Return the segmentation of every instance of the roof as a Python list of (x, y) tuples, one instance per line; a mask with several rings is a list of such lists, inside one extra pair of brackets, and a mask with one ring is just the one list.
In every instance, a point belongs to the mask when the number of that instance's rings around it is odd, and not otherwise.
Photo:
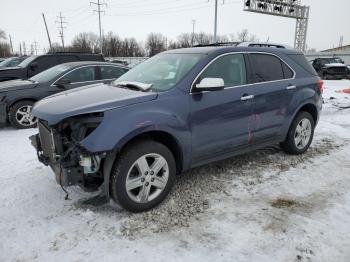
[(173, 54), (177, 54), (175, 53), (182, 54), (180, 53), (187, 54), (204, 54), (208, 55), (213, 53), (215, 52), (219, 53), (236, 52), (263, 52), (279, 54), (281, 53), (290, 54), (301, 54), (302, 52), (292, 49), (277, 48), (269, 47), (251, 47), (231, 46), (207, 46), (203, 47), (193, 47), (170, 50), (163, 53)]
[(339, 47), (328, 49), (321, 51), (322, 52), (329, 52), (338, 51), (342, 51), (344, 49), (350, 49), (350, 44), (348, 45), (347, 45)]
[(78, 61), (74, 62), (64, 63), (64, 65), (66, 65), (70, 67), (75, 67), (87, 65), (93, 65), (91, 66), (98, 65), (104, 65), (115, 66), (120, 67), (127, 68), (127, 66), (124, 66), (119, 64), (107, 62), (93, 61)]

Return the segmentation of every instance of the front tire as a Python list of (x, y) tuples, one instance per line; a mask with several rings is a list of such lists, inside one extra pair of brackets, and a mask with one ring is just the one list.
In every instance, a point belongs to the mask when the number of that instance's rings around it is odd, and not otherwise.
[(164, 145), (155, 141), (149, 140), (146, 140), (133, 143), (123, 150), (120, 156), (117, 160), (112, 170), (111, 179), (111, 195), (115, 202), (127, 210), (133, 212), (141, 212), (151, 209), (164, 200), (170, 191), (175, 181), (176, 171), (176, 166), (174, 157), (170, 150)]
[(23, 129), (32, 128), (36, 126), (36, 118), (31, 115), (31, 113), (34, 102), (29, 100), (26, 100), (15, 103), (10, 109), (9, 112), (9, 120), (12, 126), (18, 129)]
[(294, 155), (299, 155), (305, 153), (309, 148), (311, 144), (313, 139), (315, 126), (315, 122), (313, 118), (310, 113), (304, 111), (300, 111), (297, 115), (293, 121), (288, 132), (287, 137), (285, 141), (280, 144), (282, 148), (286, 153)]

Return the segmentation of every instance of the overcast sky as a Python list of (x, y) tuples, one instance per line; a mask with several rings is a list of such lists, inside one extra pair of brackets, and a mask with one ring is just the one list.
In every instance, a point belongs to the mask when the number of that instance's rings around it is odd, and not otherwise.
[[(138, 41), (143, 41), (149, 32), (159, 32), (172, 39), (183, 32), (192, 32), (191, 19), (197, 20), (195, 30), (213, 33), (214, 10), (214, 0), (100, 0), (107, 3), (108, 7), (103, 7), (106, 13), (102, 17), (102, 24), (104, 32), (112, 31), (123, 37), (135, 37)], [(66, 17), (65, 42), (69, 43), (78, 32), (91, 31), (98, 33), (98, 16), (91, 11), (95, 8), (89, 6), (89, 0), (32, 0), (28, 1), (20, 0), (0, 0), (0, 28), (11, 34), (15, 50), (17, 50), (20, 41), (25, 41), (28, 48), (34, 41), (38, 41), (40, 50), (48, 46), (48, 43), (41, 13), (45, 13), (52, 42), (59, 42), (57, 25), (55, 23), (56, 17), (60, 12)], [(218, 34), (234, 34), (245, 28), (251, 33), (256, 35), (261, 41), (265, 41), (269, 38), (271, 42), (279, 42), (293, 46), (295, 30), (295, 19), (283, 18), (257, 14), (243, 11), (243, 0), (226, 0), (223, 6), (222, 1), (219, 7)], [(320, 50), (338, 46), (340, 37), (344, 36), (344, 44), (350, 44), (350, 0), (302, 0), (303, 4), (311, 6), (311, 10), (307, 43), (308, 47)]]

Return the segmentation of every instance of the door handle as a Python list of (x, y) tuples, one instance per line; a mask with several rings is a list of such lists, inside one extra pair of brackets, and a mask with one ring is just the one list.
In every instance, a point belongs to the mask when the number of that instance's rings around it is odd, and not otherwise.
[(290, 85), (289, 87), (288, 85), (286, 89), (289, 90), (293, 90), (297, 88), (295, 85)]
[(249, 100), (254, 99), (254, 95), (246, 95), (241, 97), (241, 101), (245, 101)]

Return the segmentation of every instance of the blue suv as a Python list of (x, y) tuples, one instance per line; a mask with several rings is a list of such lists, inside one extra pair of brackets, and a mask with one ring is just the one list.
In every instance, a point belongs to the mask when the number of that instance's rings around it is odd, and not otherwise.
[(269, 47), (207, 46), (167, 51), (153, 57), (129, 71), (111, 84), (96, 84), (53, 95), (36, 103), (33, 109), (33, 115), (38, 118), (39, 134), (31, 137), (32, 143), (36, 147), (39, 160), (53, 169), (57, 181), (62, 187), (77, 185), (88, 191), (100, 191), (107, 201), (111, 198), (129, 211), (140, 212), (153, 208), (166, 197), (174, 183), (176, 175), (188, 169), (278, 143), (288, 154), (302, 154), (310, 147), (321, 110), (323, 83), (302, 53), (291, 49)]

